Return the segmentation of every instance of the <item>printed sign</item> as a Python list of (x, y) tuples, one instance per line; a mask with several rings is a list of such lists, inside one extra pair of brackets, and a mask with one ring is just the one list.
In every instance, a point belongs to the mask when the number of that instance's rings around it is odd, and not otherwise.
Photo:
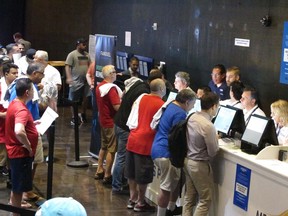
[(245, 167), (238, 164), (237, 163), (236, 174), (235, 182), (234, 195), (233, 204), (237, 206), (246, 211), (248, 210), (249, 191), (250, 187), (251, 171), (252, 170)]
[(250, 47), (250, 40), (249, 39), (235, 38), (234, 44), (235, 46)]

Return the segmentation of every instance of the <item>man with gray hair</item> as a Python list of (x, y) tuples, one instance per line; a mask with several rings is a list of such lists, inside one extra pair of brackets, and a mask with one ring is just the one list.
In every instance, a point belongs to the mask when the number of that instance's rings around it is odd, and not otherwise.
[(62, 84), (60, 72), (54, 67), (48, 64), (48, 54), (47, 52), (42, 50), (38, 50), (35, 54), (34, 59), (35, 62), (39, 62), (43, 64), (45, 66), (44, 73), (44, 77), (41, 81), (41, 83), (37, 86), (40, 88), (40, 92), (42, 96), (43, 102), (47, 103), (53, 110), (57, 111), (57, 102), (58, 92), (61, 88)]
[(192, 90), (189, 86), (190, 84), (190, 77), (189, 73), (181, 71), (180, 71), (175, 74), (175, 79), (174, 83), (175, 89), (178, 89), (176, 90), (181, 91), (183, 89), (188, 88)]
[[(169, 132), (173, 126), (182, 120), (186, 119), (188, 113), (194, 106), (196, 99), (196, 94), (192, 90), (188, 89), (183, 89), (177, 94), (176, 99), (167, 106), (160, 119), (160, 120), (155, 138), (153, 142), (151, 153), (152, 158), (155, 164), (159, 169), (161, 174), (160, 177), (160, 191), (158, 197), (158, 211), (157, 216), (174, 215), (181, 214), (181, 208), (175, 206), (180, 190), (180, 183), (181, 169), (174, 167), (169, 160), (170, 154), (168, 143), (168, 138)], [(167, 206), (169, 208), (166, 210)]]
[[(112, 165), (114, 161), (114, 157), (117, 150), (116, 139), (114, 128), (114, 121), (113, 119), (120, 106), (122, 94), (121, 90), (118, 86), (112, 83), (116, 80), (116, 71), (114, 65), (107, 65), (103, 67), (102, 72), (104, 80), (101, 83), (97, 85), (95, 92), (98, 110), (99, 112), (99, 120), (101, 128), (101, 148), (99, 154), (98, 163), (98, 167), (94, 178), (97, 180), (103, 180), (103, 184), (112, 184), (112, 176), (111, 171)], [(105, 157), (106, 154), (106, 170), (104, 170), (103, 164)]]

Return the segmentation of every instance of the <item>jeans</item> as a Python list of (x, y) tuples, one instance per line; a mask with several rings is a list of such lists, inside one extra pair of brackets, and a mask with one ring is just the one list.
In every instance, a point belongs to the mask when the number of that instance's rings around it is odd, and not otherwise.
[(116, 191), (122, 190), (123, 182), (123, 177), (125, 164), (126, 150), (126, 146), (129, 134), (129, 132), (124, 130), (117, 126), (115, 126), (115, 131), (117, 142), (117, 156), (116, 156), (114, 168), (113, 173), (112, 190), (118, 190)]

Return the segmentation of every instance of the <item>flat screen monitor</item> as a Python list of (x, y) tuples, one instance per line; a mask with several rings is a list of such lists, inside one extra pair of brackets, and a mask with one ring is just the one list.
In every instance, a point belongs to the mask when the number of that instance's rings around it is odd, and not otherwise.
[(140, 78), (141, 77), (147, 78), (149, 75), (150, 70), (153, 68), (154, 64), (154, 60), (153, 58), (137, 55), (133, 55), (139, 59), (139, 68), (138, 70), (140, 74)]
[(129, 62), (132, 55), (133, 54), (126, 53), (128, 52), (116, 51), (116, 70), (120, 72), (122, 71), (126, 71), (129, 67)]
[(236, 108), (232, 106), (220, 106), (219, 110), (216, 116), (214, 121), (214, 125), (216, 129), (220, 134), (225, 136), (234, 137), (236, 132), (242, 135), (245, 129), (245, 125), (243, 111), (240, 109)]
[(173, 91), (170, 91), (170, 92), (166, 101), (170, 102), (176, 99), (176, 97), (178, 93)]
[(258, 115), (254, 114), (250, 118), (242, 137), (241, 142), (241, 149), (246, 152), (249, 153), (256, 154), (264, 148), (269, 145), (278, 145), (278, 141), (274, 124), (272, 119), (268, 118)]
[(226, 135), (228, 135), (235, 115), (236, 114), (236, 110), (235, 109), (231, 109), (225, 106), (220, 106), (219, 110), (214, 122), (214, 125), (217, 131)]

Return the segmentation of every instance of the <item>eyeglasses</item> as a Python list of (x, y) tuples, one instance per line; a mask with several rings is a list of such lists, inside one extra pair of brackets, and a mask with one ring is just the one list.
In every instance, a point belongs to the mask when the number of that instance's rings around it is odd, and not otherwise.
[(220, 74), (215, 74), (211, 73), (212, 78), (213, 77), (218, 77), (222, 75)]
[(109, 74), (111, 74), (115, 73), (116, 74), (118, 72), (114, 71)]

